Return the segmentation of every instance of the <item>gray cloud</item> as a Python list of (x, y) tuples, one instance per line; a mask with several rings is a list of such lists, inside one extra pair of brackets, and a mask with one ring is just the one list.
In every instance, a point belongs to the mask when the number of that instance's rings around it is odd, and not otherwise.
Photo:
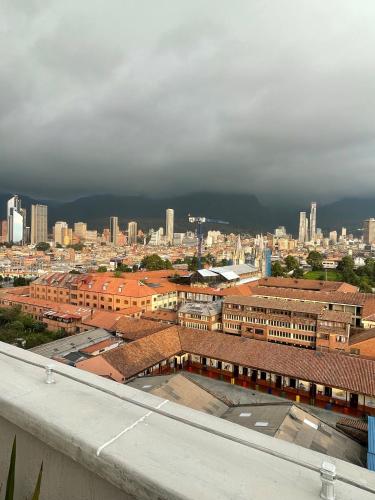
[(374, 93), (375, 61), (373, 56), (375, 4), (372, 0), (363, 0), (359, 4), (349, 0), (289, 0), (285, 1), (237, 0), (231, 3), (217, 0), (161, 0), (154, 2), (147, 0), (48, 0), (5, 0), (0, 8), (0, 168), (1, 188), (48, 197), (69, 197), (96, 192), (165, 194), (203, 190), (226, 190), (259, 194), (261, 198), (310, 196), (320, 199), (329, 199), (350, 194), (368, 195), (375, 180), (374, 157), (375, 142)]

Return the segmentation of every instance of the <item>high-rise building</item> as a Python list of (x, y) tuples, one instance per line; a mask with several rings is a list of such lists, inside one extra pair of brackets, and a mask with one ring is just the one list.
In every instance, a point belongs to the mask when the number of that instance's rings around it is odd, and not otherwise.
[(31, 206), (31, 244), (35, 245), (41, 242), (47, 242), (48, 238), (48, 207), (45, 205), (36, 204)]
[(65, 245), (64, 240), (66, 237), (68, 229), (68, 224), (64, 221), (60, 221), (56, 222), (53, 229), (54, 243), (57, 244), (63, 245), (64, 243)]
[(310, 241), (315, 241), (316, 237), (316, 228), (317, 214), (316, 209), (317, 205), (316, 202), (311, 202), (310, 221)]
[(24, 241), (24, 235), (26, 224), (26, 212), (22, 209), (21, 204), (21, 200), (18, 195), (14, 195), (7, 203), (7, 242), (15, 244), (22, 244)]
[(375, 221), (374, 217), (369, 219), (365, 220), (363, 224), (363, 235), (364, 243), (371, 245), (375, 242)]
[(337, 242), (337, 231), (331, 231), (329, 234), (329, 239), (331, 243), (336, 244)]
[(342, 239), (346, 239), (347, 235), (347, 229), (346, 227), (342, 227), (341, 231), (341, 235)]
[(174, 210), (170, 208), (169, 207), (166, 211), (166, 243), (170, 245), (174, 244), (173, 243), (174, 227)]
[(87, 223), (81, 222), (76, 222), (74, 225), (74, 231), (75, 235), (80, 239), (78, 240), (86, 240), (87, 236)]
[(279, 226), (275, 229), (274, 234), (274, 236), (279, 238), (287, 235), (286, 230), (287, 229), (283, 226)]
[(118, 243), (118, 236), (119, 232), (118, 217), (116, 216), (111, 216), (110, 219), (110, 243), (117, 245)]
[(138, 231), (137, 226), (137, 222), (133, 221), (130, 221), (128, 224), (128, 244), (131, 245), (137, 243), (137, 233)]
[(299, 242), (303, 243), (307, 240), (306, 227), (307, 220), (306, 216), (306, 212), (300, 212), (299, 217), (299, 234), (298, 238)]

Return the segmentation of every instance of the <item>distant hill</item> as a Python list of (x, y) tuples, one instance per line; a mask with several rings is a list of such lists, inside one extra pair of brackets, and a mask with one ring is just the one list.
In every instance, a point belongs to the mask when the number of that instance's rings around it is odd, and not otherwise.
[[(273, 230), (279, 225), (284, 225), (290, 233), (297, 234), (298, 226), (298, 211), (284, 204), (268, 207), (262, 204), (254, 194), (225, 194), (202, 192), (159, 199), (142, 196), (95, 195), (81, 198), (70, 202), (45, 202), (49, 207), (49, 223), (51, 227), (57, 220), (64, 220), (72, 224), (77, 221), (86, 221), (90, 228), (102, 229), (109, 226), (109, 217), (115, 215), (119, 217), (119, 223), (122, 228), (126, 227), (129, 220), (136, 220), (141, 228), (148, 229), (152, 227), (156, 228), (165, 224), (165, 208), (175, 208), (175, 231), (185, 231), (189, 226), (187, 219), (189, 213), (229, 221), (229, 226), (207, 225), (206, 229), (214, 228), (235, 231), (264, 232)], [(375, 199), (345, 198), (326, 205), (318, 205), (318, 224), (325, 232), (335, 229), (340, 230), (341, 226), (346, 226), (351, 232), (361, 227), (364, 219), (375, 215)], [(6, 202), (11, 195), (7, 193), (0, 193), (0, 219), (6, 218)], [(23, 205), (30, 213), (30, 207), (32, 203), (43, 202), (21, 194)]]
[(90, 226), (100, 228), (107, 227), (109, 217), (115, 215), (119, 217), (120, 226), (124, 226), (130, 220), (135, 220), (146, 229), (152, 227), (156, 228), (165, 224), (165, 209), (174, 207), (175, 213), (175, 223), (176, 231), (185, 231), (189, 225), (187, 218), (189, 213), (229, 221), (231, 230), (249, 229), (260, 230), (267, 224), (268, 214), (267, 208), (262, 206), (256, 197), (252, 195), (245, 195), (201, 193), (161, 199), (156, 199), (140, 196), (124, 196), (102, 195), (86, 197), (50, 209), (50, 216), (51, 222), (59, 219), (71, 222), (79, 220), (87, 221)]

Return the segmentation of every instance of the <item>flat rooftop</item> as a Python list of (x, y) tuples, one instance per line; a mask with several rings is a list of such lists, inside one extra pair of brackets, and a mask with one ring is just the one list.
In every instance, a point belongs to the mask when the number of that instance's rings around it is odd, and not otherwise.
[[(45, 384), (45, 370), (46, 358), (0, 342), (0, 416), (51, 447), (70, 457), (87, 469), (108, 481), (124, 492), (124, 498), (131, 495), (138, 499), (204, 499), (226, 500), (230, 498), (260, 500), (266, 498), (319, 499), (321, 484), (318, 470), (327, 456), (274, 438), (204, 413), (190, 409), (152, 395), (55, 362), (55, 384)], [(373, 500), (375, 492), (375, 474), (337, 459), (329, 458), (337, 467), (336, 492), (341, 500), (357, 498)], [(46, 466), (45, 477), (50, 474)]]

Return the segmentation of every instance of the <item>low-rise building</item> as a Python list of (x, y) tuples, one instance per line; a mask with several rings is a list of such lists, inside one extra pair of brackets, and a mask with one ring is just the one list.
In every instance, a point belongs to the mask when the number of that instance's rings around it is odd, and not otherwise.
[(275, 343), (279, 343), (312, 349), (321, 348), (339, 349), (343, 350), (348, 345), (350, 332), (351, 314), (346, 312), (337, 312), (328, 310), (323, 304), (281, 300), (276, 298), (268, 298), (252, 296), (248, 297), (233, 296), (224, 298), (223, 313), (223, 331), (230, 334), (239, 335)]
[(216, 302), (206, 303), (202, 302), (198, 303), (189, 302), (182, 305), (178, 312), (178, 321), (179, 325), (200, 330), (213, 331), (222, 331), (222, 301), (218, 301)]
[(102, 273), (73, 275), (68, 273), (53, 273), (44, 275), (33, 282), (30, 287), (31, 297), (97, 309), (102, 309), (112, 311), (118, 311), (132, 307), (139, 308), (142, 312), (164, 308), (177, 308), (177, 291), (175, 285), (165, 280), (149, 281), (110, 276)]

